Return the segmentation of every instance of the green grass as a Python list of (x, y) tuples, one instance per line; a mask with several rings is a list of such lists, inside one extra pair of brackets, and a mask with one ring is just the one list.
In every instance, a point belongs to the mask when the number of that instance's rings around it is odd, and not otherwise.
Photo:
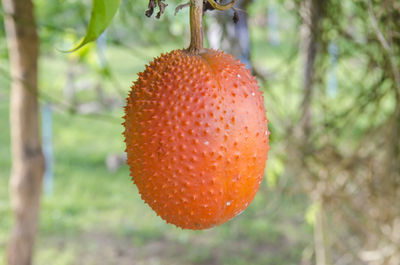
[[(108, 172), (104, 162), (108, 154), (122, 152), (124, 148), (121, 122), (122, 110), (115, 110), (105, 113), (117, 118), (112, 120), (105, 120), (94, 117), (70, 114), (64, 111), (54, 111), (55, 184), (53, 195), (42, 197), (42, 204), (34, 264), (41, 265), (99, 264), (134, 264), (160, 264), (251, 264), (276, 265), (299, 264), (304, 247), (308, 246), (311, 239), (311, 231), (304, 221), (304, 214), (307, 203), (304, 197), (285, 194), (276, 202), (274, 197), (283, 195), (268, 186), (265, 180), (254, 201), (244, 213), (224, 225), (205, 231), (184, 231), (164, 222), (140, 199), (136, 187), (131, 183), (127, 167), (123, 166), (115, 173)], [(12, 223), (12, 218), (7, 189), (11, 163), (10, 164), (8, 93), (0, 94), (0, 119), (3, 130), (0, 130), (0, 265), (4, 265), (5, 255), (5, 246)], [(60, 99), (68, 65), (64, 55), (43, 56), (41, 63), (41, 91), (52, 98)], [(126, 54), (124, 50), (111, 48), (108, 54), (111, 65), (126, 93), (130, 84), (136, 77), (137, 72), (143, 70), (145, 62), (160, 51), (150, 50), (145, 57), (139, 58)], [(99, 77), (95, 71), (87, 70), (80, 78), (94, 81)], [(117, 96), (110, 82), (104, 81), (105, 90), (109, 96)], [(4, 79), (0, 79), (0, 86), (5, 87), (9, 85)], [(81, 98), (87, 100), (94, 91), (88, 90), (88, 94)], [(273, 157), (273, 148), (269, 155)]]

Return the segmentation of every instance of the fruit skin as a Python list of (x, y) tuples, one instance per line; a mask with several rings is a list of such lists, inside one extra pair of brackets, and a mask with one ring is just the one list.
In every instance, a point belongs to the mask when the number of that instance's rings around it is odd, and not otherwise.
[(243, 211), (253, 199), (262, 181), (269, 147), (267, 121), (262, 94), (255, 79), (246, 68), (230, 55), (214, 50), (206, 49), (198, 55), (188, 53), (184, 50), (175, 50), (157, 58), (140, 74), (138, 79), (134, 84), (127, 100), (124, 119), (126, 148), (132, 179), (137, 186), (143, 200), (161, 217), (167, 222), (186, 229), (205, 229), (224, 223)]

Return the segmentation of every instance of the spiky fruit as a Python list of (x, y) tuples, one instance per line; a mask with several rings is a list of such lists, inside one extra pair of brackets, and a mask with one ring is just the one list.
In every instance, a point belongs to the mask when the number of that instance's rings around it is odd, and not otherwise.
[(268, 150), (268, 135), (267, 122), (262, 95), (255, 79), (246, 68), (231, 56), (219, 51), (205, 49), (203, 53), (195, 55), (182, 50), (176, 50), (155, 59), (139, 77), (132, 87), (125, 109), (125, 139), (127, 147), (128, 163), (133, 181), (137, 186), (143, 200), (150, 205), (153, 210), (166, 221), (182, 228), (195, 229), (205, 229), (225, 222), (242, 212), (253, 199), (262, 181)]

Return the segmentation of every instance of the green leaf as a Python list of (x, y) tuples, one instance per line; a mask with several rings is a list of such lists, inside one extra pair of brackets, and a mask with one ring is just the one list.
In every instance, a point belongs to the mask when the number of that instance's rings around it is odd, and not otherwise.
[(77, 50), (86, 44), (97, 39), (105, 30), (111, 22), (113, 18), (117, 11), (120, 4), (120, 0), (93, 0), (93, 6), (90, 20), (88, 28), (85, 37), (73, 48), (64, 52), (72, 52)]

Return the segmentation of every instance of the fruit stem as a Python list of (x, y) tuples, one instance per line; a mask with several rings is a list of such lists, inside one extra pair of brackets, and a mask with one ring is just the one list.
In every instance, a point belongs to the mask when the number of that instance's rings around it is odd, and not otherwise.
[(202, 27), (203, 5), (203, 0), (190, 0), (190, 20), (191, 40), (190, 45), (188, 49), (187, 49), (190, 53), (199, 54), (203, 49), (203, 31)]

